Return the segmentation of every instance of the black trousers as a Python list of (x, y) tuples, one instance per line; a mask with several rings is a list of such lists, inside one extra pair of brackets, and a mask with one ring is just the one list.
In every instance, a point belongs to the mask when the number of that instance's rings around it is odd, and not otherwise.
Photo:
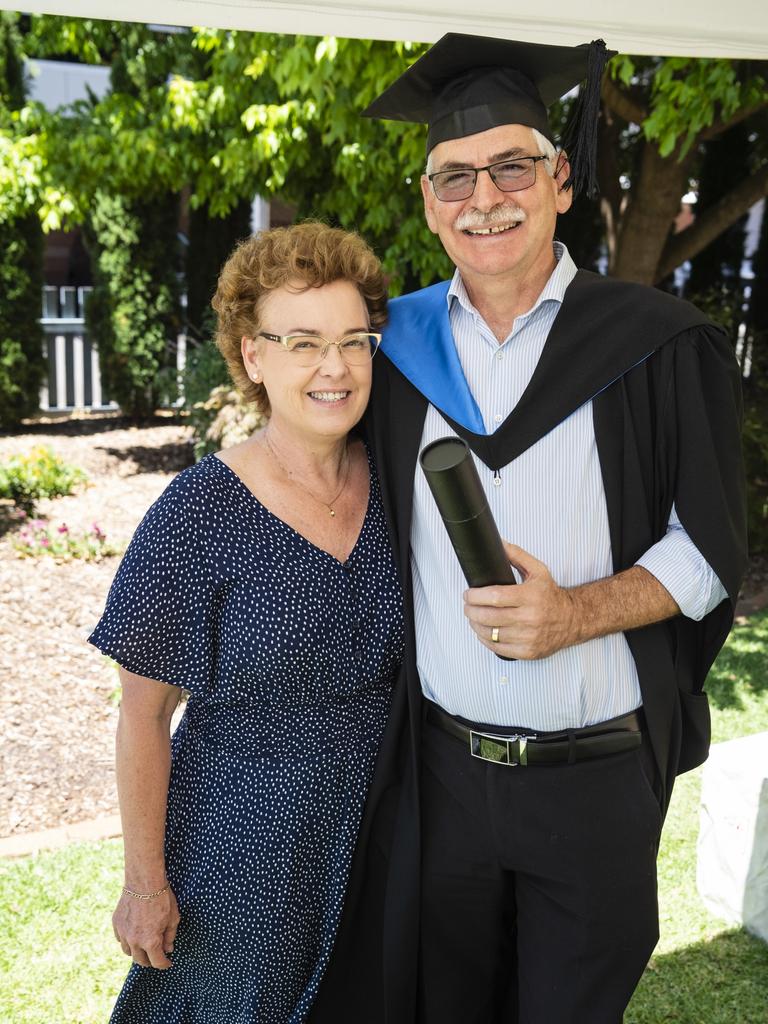
[(513, 767), (475, 760), (462, 742), (426, 722), (423, 735), (422, 816), (423, 845), (419, 1011), (420, 1024), (618, 1024), (659, 936), (655, 863), (663, 815), (653, 788), (653, 763), (645, 743), (639, 751), (568, 765)]

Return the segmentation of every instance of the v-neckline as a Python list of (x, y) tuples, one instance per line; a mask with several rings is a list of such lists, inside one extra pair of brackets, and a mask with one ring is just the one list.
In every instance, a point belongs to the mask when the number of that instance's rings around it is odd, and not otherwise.
[(368, 464), (368, 494), (364, 516), (358, 534), (352, 547), (344, 560), (339, 559), (328, 551), (313, 542), (298, 530), (279, 516), (260, 500), (234, 469), (221, 459), (217, 453), (211, 453), (210, 457), (216, 460), (219, 465), (223, 466), (239, 485), (264, 513), (282, 527), (298, 538), (314, 551), (330, 559), (337, 565), (343, 568), (348, 565), (360, 544), (367, 527), (373, 498), (374, 478), (371, 454), (364, 442), (364, 447)]

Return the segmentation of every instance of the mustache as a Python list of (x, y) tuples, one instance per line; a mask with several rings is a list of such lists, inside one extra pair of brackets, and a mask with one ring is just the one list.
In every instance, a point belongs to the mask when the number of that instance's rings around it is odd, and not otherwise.
[(515, 205), (505, 203), (492, 207), (489, 211), (468, 210), (461, 214), (457, 220), (455, 226), (458, 230), (466, 230), (481, 229), (502, 224), (522, 223), (526, 218), (525, 212), (519, 207)]

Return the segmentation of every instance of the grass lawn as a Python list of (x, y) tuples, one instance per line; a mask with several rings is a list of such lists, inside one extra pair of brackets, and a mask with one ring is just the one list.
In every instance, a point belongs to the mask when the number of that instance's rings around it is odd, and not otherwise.
[[(121, 884), (121, 844), (118, 840), (95, 844), (84, 844), (22, 860), (0, 862), (0, 1022), (10, 1024), (105, 1024), (128, 965), (111, 932), (110, 917)], [(699, 901), (695, 887), (695, 856), (701, 769), (678, 779), (666, 825), (658, 863), (662, 938), (625, 1017), (625, 1024), (766, 1024), (768, 1020), (768, 946), (710, 916)], [(735, 628), (710, 677), (708, 686), (713, 712), (713, 739), (717, 742), (768, 729), (768, 615), (768, 610)]]
[[(702, 768), (678, 778), (664, 829), (659, 860), (660, 943), (624, 1018), (627, 1024), (768, 1024), (768, 946), (739, 929), (730, 928), (710, 915), (698, 899), (695, 882), (699, 798)], [(722, 742), (744, 735), (768, 731), (768, 610), (735, 627), (711, 672), (707, 684), (712, 712), (713, 742)]]

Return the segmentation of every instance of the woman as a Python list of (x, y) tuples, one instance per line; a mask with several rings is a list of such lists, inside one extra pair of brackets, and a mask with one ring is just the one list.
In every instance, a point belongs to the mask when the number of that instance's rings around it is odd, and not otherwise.
[[(403, 646), (401, 600), (375, 476), (363, 443), (351, 433), (367, 404), (378, 328), (385, 318), (385, 293), (379, 264), (361, 238), (315, 222), (263, 233), (242, 243), (223, 268), (213, 304), (218, 314), (217, 342), (238, 388), (270, 415), (267, 427), (244, 443), (206, 458), (177, 477), (147, 514), (125, 555), (91, 642), (119, 663), (123, 692), (118, 733), (117, 772), (125, 846), (125, 886), (113, 918), (115, 935), (134, 962), (112, 1015), (114, 1024), (297, 1022), (305, 1020), (329, 957), (339, 919), (352, 852)], [(169, 724), (182, 687), (191, 694), (181, 724), (169, 742)]]

